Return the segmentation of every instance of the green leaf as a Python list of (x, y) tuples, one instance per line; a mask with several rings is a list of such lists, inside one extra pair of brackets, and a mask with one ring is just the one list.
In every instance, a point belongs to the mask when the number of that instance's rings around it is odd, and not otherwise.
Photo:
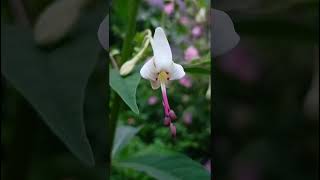
[(210, 73), (210, 67), (196, 67), (192, 66), (190, 67), (186, 66), (188, 67), (184, 67), (185, 72), (192, 74), (198, 74), (209, 75)]
[(137, 128), (129, 126), (118, 126), (116, 130), (114, 142), (112, 152), (112, 157), (114, 157), (119, 151), (125, 147), (136, 134), (137, 133), (138, 133), (141, 128)]
[(79, 18), (80, 14), (81, 7), (85, 0), (69, 0), (67, 1), (59, 0), (55, 1), (51, 4), (42, 12), (37, 21), (34, 28), (34, 36), (37, 43), (41, 45), (46, 45), (58, 42), (61, 39), (71, 30)]
[(136, 101), (136, 92), (138, 85), (140, 81), (140, 74), (137, 72), (125, 77), (120, 76), (119, 72), (118, 71), (114, 69), (110, 69), (110, 79), (109, 83), (111, 87), (122, 99), (131, 109), (131, 110), (137, 114), (139, 114), (139, 110)]
[[(77, 36), (81, 38), (75, 38), (61, 46), (53, 50), (47, 50), (39, 49), (35, 44), (33, 40), (31, 31), (19, 27), (2, 25), (1, 34), (1, 59), (1, 69), (4, 76), (26, 99), (34, 108), (49, 127), (78, 158), (89, 165), (94, 165), (94, 160), (92, 150), (86, 134), (83, 118), (83, 108), (85, 89), (89, 77), (97, 61), (98, 48), (99, 44), (92, 34), (94, 34), (91, 29), (84, 29)], [(87, 25), (82, 28), (91, 27)]]
[(115, 165), (124, 168), (130, 168), (135, 170), (144, 172), (156, 179), (163, 180), (210, 180), (210, 174), (200, 164), (185, 156), (181, 154), (170, 152), (172, 153), (164, 153), (155, 152), (141, 155), (124, 160), (121, 160), (115, 163)]

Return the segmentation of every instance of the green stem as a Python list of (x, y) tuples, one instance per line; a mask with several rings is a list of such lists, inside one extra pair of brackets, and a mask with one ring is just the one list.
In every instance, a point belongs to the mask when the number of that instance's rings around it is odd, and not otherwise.
[[(131, 0), (131, 2), (129, 2), (130, 6), (128, 17), (129, 17), (128, 31), (127, 31), (121, 55), (121, 59), (122, 63), (128, 60), (131, 54), (133, 49), (132, 42), (136, 29), (136, 19), (140, 2), (140, 0)], [(118, 117), (119, 111), (121, 107), (122, 103), (122, 101), (119, 95), (117, 94), (116, 93), (113, 99), (113, 103), (114, 103), (111, 110), (110, 120), (108, 123), (108, 149), (108, 159), (107, 172), (107, 176), (109, 177), (111, 176), (112, 156), (111, 158), (112, 148)]]
[(138, 8), (140, 3), (140, 0), (132, 0), (128, 3), (130, 4), (129, 15), (128, 30), (126, 34), (126, 36), (124, 40), (124, 44), (122, 50), (122, 54), (121, 63), (122, 63), (128, 60), (133, 48), (132, 41), (133, 38), (136, 30), (136, 17), (138, 12)]

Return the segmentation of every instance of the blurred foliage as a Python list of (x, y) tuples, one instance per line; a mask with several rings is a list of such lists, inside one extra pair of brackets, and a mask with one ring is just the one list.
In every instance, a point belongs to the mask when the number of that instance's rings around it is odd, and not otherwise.
[[(214, 8), (225, 11), (234, 19), (235, 28), (241, 38), (240, 44), (226, 55), (217, 58), (213, 63), (214, 117), (213, 125), (215, 133), (214, 137), (215, 141), (213, 155), (216, 179), (232, 179), (236, 180), (251, 179), (267, 180), (278, 179), (303, 179), (310, 180), (318, 178), (319, 129), (318, 96), (313, 93), (312, 98), (306, 98), (310, 91), (319, 91), (318, 84), (313, 81), (317, 79), (319, 71), (318, 67), (319, 27), (318, 23), (319, 17), (319, 0), (292, 0), (288, 1), (252, 0), (240, 1), (218, 0), (213, 3)], [(310, 104), (309, 100), (313, 101), (310, 107), (305, 104)]]

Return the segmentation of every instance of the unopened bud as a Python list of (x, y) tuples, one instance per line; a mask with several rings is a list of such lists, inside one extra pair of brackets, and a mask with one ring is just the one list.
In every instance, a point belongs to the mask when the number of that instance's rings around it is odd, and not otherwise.
[(205, 8), (201, 8), (196, 16), (196, 22), (198, 23), (202, 23), (206, 21), (206, 12)]
[(131, 60), (130, 60), (126, 62), (121, 66), (120, 71), (120, 75), (124, 76), (129, 74), (133, 69), (136, 63), (135, 61)]
[(172, 110), (170, 110), (169, 115), (169, 117), (173, 120), (175, 120), (177, 117), (174, 111)]
[(209, 86), (206, 93), (206, 97), (209, 101), (211, 98), (211, 84), (209, 81)]
[(176, 136), (176, 128), (174, 124), (172, 123), (170, 123), (170, 128), (171, 136), (175, 138)]
[(164, 119), (164, 124), (165, 126), (169, 126), (171, 122), (171, 119), (170, 118), (166, 116)]

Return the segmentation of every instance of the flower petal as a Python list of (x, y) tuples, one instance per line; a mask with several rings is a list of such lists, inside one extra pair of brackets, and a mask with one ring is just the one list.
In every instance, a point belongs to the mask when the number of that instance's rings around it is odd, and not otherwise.
[(239, 43), (240, 39), (239, 35), (235, 32), (234, 25), (229, 15), (222, 11), (214, 9), (211, 9), (211, 14), (213, 18), (211, 18), (211, 42), (213, 42), (211, 46), (211, 53), (213, 57), (220, 56), (226, 53), (232, 49)]
[(159, 71), (167, 69), (171, 65), (172, 61), (172, 54), (170, 46), (165, 34), (164, 30), (160, 27), (156, 28), (153, 39), (153, 41), (151, 41), (152, 48), (154, 53), (155, 63), (156, 69)]
[(150, 80), (150, 81), (152, 88), (153, 90), (154, 88), (154, 90), (159, 88), (160, 87), (160, 83), (161, 82), (157, 81)]
[(169, 74), (170, 78), (169, 80), (173, 80), (180, 79), (185, 76), (185, 73), (183, 67), (179, 64), (173, 63), (170, 68), (169, 70)]
[(143, 66), (140, 71), (141, 76), (146, 79), (150, 80), (155, 81), (157, 76), (157, 70), (156, 70), (154, 65), (154, 61), (153, 59), (155, 58), (152, 58), (146, 62)]
[(107, 15), (100, 25), (99, 27), (98, 34), (98, 38), (101, 44), (105, 50), (108, 50), (109, 48), (109, 16)]

